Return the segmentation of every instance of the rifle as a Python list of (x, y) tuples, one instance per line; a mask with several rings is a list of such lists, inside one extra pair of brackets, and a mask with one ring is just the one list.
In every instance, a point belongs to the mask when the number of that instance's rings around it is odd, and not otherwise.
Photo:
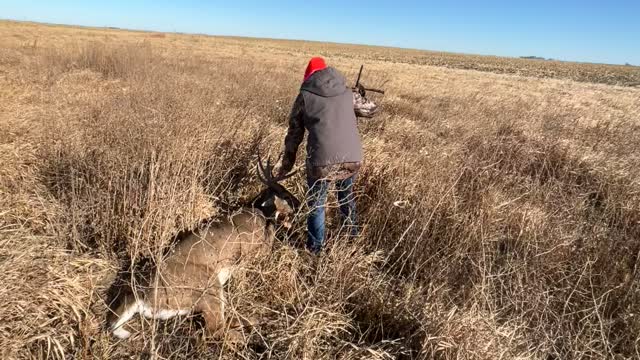
[(385, 94), (384, 90), (377, 89), (373, 88), (365, 88), (362, 84), (361, 86), (360, 81), (363, 70), (364, 65), (361, 65), (356, 81), (355, 85), (353, 89), (354, 90), (358, 91), (364, 98), (366, 94), (366, 91), (377, 92), (375, 93)]

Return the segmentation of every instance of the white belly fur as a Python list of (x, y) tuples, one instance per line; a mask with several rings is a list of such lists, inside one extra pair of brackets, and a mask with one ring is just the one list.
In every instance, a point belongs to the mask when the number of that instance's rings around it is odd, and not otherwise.
[(142, 302), (139, 302), (139, 312), (144, 316), (149, 319), (153, 319), (166, 320), (176, 316), (187, 315), (191, 310), (182, 310), (160, 309), (154, 309), (150, 306)]
[(182, 309), (178, 310), (163, 309), (155, 310), (143, 301), (140, 300), (133, 304), (121, 314), (119, 320), (111, 326), (113, 335), (121, 339), (127, 339), (132, 334), (123, 328), (123, 325), (137, 313), (139, 313), (147, 318), (152, 319), (166, 320), (176, 316), (187, 315), (191, 311)]

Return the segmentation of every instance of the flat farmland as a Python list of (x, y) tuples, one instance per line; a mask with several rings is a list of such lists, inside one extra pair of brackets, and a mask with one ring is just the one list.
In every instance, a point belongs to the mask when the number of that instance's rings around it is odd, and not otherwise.
[[(0, 302), (0, 357), (5, 358), (151, 358), (434, 359), (537, 359), (640, 358), (640, 73), (637, 67), (502, 58), (353, 45), (86, 28), (0, 21)], [(329, 220), (329, 248), (320, 258), (311, 258), (299, 247), (305, 236), (304, 208), (293, 231), (280, 233), (272, 254), (241, 266), (229, 283), (229, 316), (260, 319), (239, 344), (204, 337), (199, 316), (160, 321), (131, 320), (132, 339), (120, 341), (103, 330), (108, 289), (119, 271), (144, 256), (161, 264), (163, 251), (179, 231), (193, 228), (201, 219), (223, 219), (226, 209), (238, 205), (261, 189), (255, 171), (258, 149), (275, 157), (282, 149), (289, 113), (309, 57), (319, 54), (353, 81), (361, 64), (366, 64), (362, 80), (367, 87), (384, 88), (386, 94), (371, 94), (383, 109), (375, 118), (358, 120), (366, 158), (356, 183), (362, 235), (349, 241), (336, 235), (334, 220)], [(306, 193), (303, 171), (285, 183), (302, 200)]]

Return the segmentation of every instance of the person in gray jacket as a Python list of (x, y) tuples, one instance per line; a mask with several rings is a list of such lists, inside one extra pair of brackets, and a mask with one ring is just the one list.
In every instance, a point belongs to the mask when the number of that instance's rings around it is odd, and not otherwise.
[(357, 125), (356, 115), (360, 115), (359, 110), (371, 116), (377, 109), (374, 103), (355, 94), (347, 87), (345, 77), (333, 67), (327, 67), (323, 59), (316, 56), (309, 61), (300, 91), (293, 105), (289, 120), (289, 126), (285, 141), (284, 155), (278, 174), (282, 175), (288, 173), (293, 168), (298, 148), (303, 140), (305, 131), (308, 131), (306, 169), (307, 181), (309, 189), (307, 200), (310, 211), (307, 220), (308, 237), (306, 246), (311, 252), (318, 253), (323, 248), (325, 235), (325, 207), (329, 185), (335, 182), (343, 227), (350, 235), (357, 235), (356, 210), (353, 190), (354, 180), (363, 160), (363, 152)]

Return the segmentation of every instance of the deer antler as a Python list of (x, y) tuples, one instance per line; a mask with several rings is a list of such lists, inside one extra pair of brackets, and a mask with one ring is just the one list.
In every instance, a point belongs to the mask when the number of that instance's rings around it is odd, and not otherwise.
[[(258, 177), (264, 184), (268, 186), (272, 186), (277, 183), (284, 180), (289, 178), (295, 174), (297, 171), (296, 169), (288, 174), (277, 177), (273, 175), (273, 170), (274, 168), (271, 162), (270, 156), (267, 160), (266, 165), (264, 165), (261, 156), (259, 149), (258, 152), (258, 162), (257, 169)], [(276, 164), (282, 156), (282, 153), (276, 162)]]

